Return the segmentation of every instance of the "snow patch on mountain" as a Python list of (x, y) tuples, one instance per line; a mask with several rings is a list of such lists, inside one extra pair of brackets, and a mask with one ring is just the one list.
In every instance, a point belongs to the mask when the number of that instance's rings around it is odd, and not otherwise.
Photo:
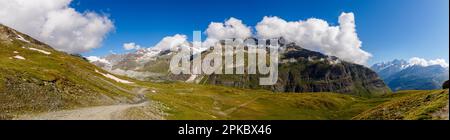
[(31, 42), (25, 39), (25, 38), (18, 34), (16, 35), (18, 36), (17, 39), (27, 43), (29, 43)]
[(43, 50), (35, 48), (29, 48), (30, 50), (37, 51), (44, 54), (49, 55), (52, 53), (44, 50)]
[(21, 60), (25, 60), (27, 59), (22, 56), (18, 55), (14, 56), (13, 58)]
[(140, 80), (145, 80), (145, 78), (156, 76), (166, 76), (164, 75), (159, 73), (145, 72), (140, 72), (132, 70), (127, 70), (117, 69), (111, 70), (113, 69), (104, 69), (111, 73), (118, 75), (130, 77)]
[(189, 83), (195, 82), (193, 81), (198, 77), (196, 76), (199, 76), (194, 74), (190, 76), (189, 79), (188, 79), (184, 82)]
[(424, 90), (435, 89), (439, 88), (445, 80), (448, 80), (448, 64), (444, 59), (427, 60), (422, 58), (414, 57), (407, 61), (403, 60), (395, 60), (388, 62), (379, 63), (372, 66), (371, 69), (378, 73), (378, 74), (391, 89), (395, 91), (398, 90), (413, 90), (411, 89), (420, 90)]
[(439, 65), (444, 68), (448, 68), (449, 66), (449, 65), (444, 59), (440, 59), (428, 60), (421, 58), (417, 57), (413, 57), (408, 60), (409, 61), (401, 60), (395, 60), (387, 62), (383, 62), (374, 64), (371, 68), (377, 72), (379, 72), (389, 68), (396, 67), (400, 69), (398, 70), (401, 70), (414, 66), (429, 67), (427, 66)]
[(104, 76), (105, 77), (109, 78), (117, 82), (122, 83), (128, 84), (132, 84), (134, 82), (132, 82), (118, 78), (113, 75), (109, 74), (106, 74), (102, 73), (96, 69), (95, 72), (96, 72)]

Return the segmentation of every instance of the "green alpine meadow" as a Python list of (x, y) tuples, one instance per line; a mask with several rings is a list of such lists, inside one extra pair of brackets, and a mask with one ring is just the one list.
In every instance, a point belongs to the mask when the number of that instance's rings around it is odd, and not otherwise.
[[(434, 120), (449, 120), (449, 0), (0, 0), (0, 121), (7, 120), (3, 128), (15, 131), (14, 127), (24, 126), (33, 131), (46, 126), (67, 132), (107, 130), (109, 135), (126, 129), (138, 134), (158, 134), (164, 136), (288, 136), (290, 134), (303, 139), (303, 135), (311, 135), (310, 131), (323, 133), (327, 129), (333, 132), (314, 136), (335, 136), (336, 130), (356, 134), (357, 132), (344, 127), (360, 130), (362, 135), (383, 136), (370, 134), (381, 130), (384, 135), (400, 132), (396, 130), (408, 130), (406, 135), (419, 134), (421, 128), (437, 133), (437, 125), (446, 125)], [(139, 120), (139, 121), (68, 121), (76, 123), (67, 127), (60, 125), (60, 121), (48, 121), (49, 124), (39, 124), (47, 121), (24, 121), (23, 120)], [(88, 124), (93, 126), (87, 129), (75, 127)], [(39, 122), (37, 129), (32, 128), (32, 122)], [(138, 125), (145, 129), (128, 129)], [(366, 120), (399, 120), (399, 121), (366, 121)], [(9, 126), (6, 123), (20, 122)], [(402, 120), (420, 120), (420, 121), (402, 121)]]
[[(311, 51), (294, 44), (290, 45), (289, 51), (283, 54), (280, 61), (285, 62), (279, 65), (280, 72), (278, 82), (272, 86), (259, 86), (256, 75), (175, 75), (167, 72), (168, 67), (168, 57), (177, 52), (160, 52), (151, 60), (143, 64), (146, 67), (141, 67), (136, 64), (125, 67), (126, 62), (134, 60), (126, 57), (135, 57), (139, 55), (126, 55), (112, 67), (132, 70), (136, 73), (151, 73), (144, 78), (122, 75), (100, 64), (101, 61), (93, 62), (82, 56), (59, 51), (46, 44), (18, 31), (4, 25), (0, 25), (0, 119), (9, 120), (98, 120), (258, 120), (437, 120), (448, 119), (448, 89), (416, 90), (405, 90), (391, 91), (378, 76), (376, 72), (364, 66), (349, 62), (333, 63), (339, 58), (332, 58), (317, 52)], [(202, 55), (211, 53), (205, 50)]]

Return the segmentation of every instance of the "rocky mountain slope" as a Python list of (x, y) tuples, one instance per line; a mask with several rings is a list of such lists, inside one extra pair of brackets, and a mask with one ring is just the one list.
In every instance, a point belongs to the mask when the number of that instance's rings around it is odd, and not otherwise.
[(389, 77), (398, 72), (406, 68), (409, 64), (407, 61), (403, 60), (400, 60), (396, 59), (394, 60), (389, 62), (383, 63), (378, 63), (371, 66), (371, 69), (378, 73), (379, 76), (384, 79)]
[(389, 93), (390, 91), (376, 73), (369, 69), (363, 66), (343, 61), (336, 57), (323, 55), (323, 54), (305, 49), (292, 43), (285, 46), (286, 51), (280, 55), (278, 70), (278, 80), (276, 84), (271, 86), (259, 86), (259, 77), (267, 77), (260, 75), (250, 75), (246, 74), (242, 75), (217, 75), (213, 74), (203, 78), (200, 83), (230, 86), (234, 87), (245, 88), (260, 89), (258, 88), (266, 89), (278, 92), (295, 92), (299, 93), (304, 92), (331, 92), (349, 94), (361, 96), (369, 96)]
[(150, 49), (140, 49), (135, 52), (131, 53), (123, 54), (112, 54), (101, 58), (93, 57), (88, 57), (89, 60), (94, 64), (112, 73), (116, 74), (130, 77), (141, 80), (157, 82), (164, 81), (170, 81), (169, 74), (169, 64), (173, 54), (169, 51), (162, 51)]
[(371, 68), (378, 73), (385, 82), (391, 89), (396, 91), (399, 90), (423, 90), (440, 89), (442, 85), (445, 81), (449, 79), (449, 68), (438, 65), (423, 66), (409, 63), (404, 60), (394, 60), (394, 61), (383, 63), (374, 64)]
[[(288, 50), (281, 54), (279, 64), (279, 73), (278, 82), (272, 86), (259, 86), (259, 78), (262, 75), (247, 75), (249, 74), (239, 75), (235, 74), (219, 75), (214, 74), (210, 75), (172, 75), (169, 71), (169, 65), (170, 59), (174, 52), (160, 52), (156, 55), (146, 49), (124, 55), (121, 61), (111, 64), (112, 66), (105, 68), (111, 72), (119, 74), (123, 71), (128, 71), (139, 72), (138, 76), (133, 76), (136, 78), (143, 76), (148, 80), (161, 80), (193, 82), (200, 84), (204, 84), (221, 85), (242, 88), (261, 89), (266, 89), (278, 92), (333, 92), (364, 96), (369, 96), (391, 92), (376, 73), (369, 69), (363, 66), (339, 60), (338, 57), (328, 56), (302, 48), (293, 43), (286, 45), (283, 49)], [(153, 56), (152, 59), (148, 59), (142, 63), (141, 59), (145, 56), (145, 51)], [(111, 55), (101, 59), (107, 63), (112, 62)], [(103, 65), (101, 61), (92, 61), (99, 66)], [(204, 56), (210, 52), (206, 51), (201, 53)], [(284, 43), (282, 38), (279, 43)]]
[(19, 114), (28, 113), (56, 111), (66, 109), (98, 105), (107, 105), (116, 104), (122, 102), (132, 102), (137, 99), (135, 95), (131, 94), (133, 80), (125, 77), (121, 77), (110, 74), (90, 63), (83, 58), (76, 55), (72, 55), (57, 51), (45, 44), (15, 30), (0, 24), (0, 119), (10, 119)]
[[(46, 45), (28, 36), (0, 24), (0, 119), (111, 119), (204, 119), (235, 119), (239, 120), (270, 119), (309, 120), (352, 119), (448, 119), (448, 90), (402, 92), (398, 94), (386, 94), (374, 97), (361, 97), (362, 94), (346, 92), (357, 96), (327, 92), (321, 92), (298, 94), (276, 94), (268, 90), (255, 90), (222, 86), (175, 82), (169, 83), (139, 81), (111, 74), (97, 67), (78, 55), (72, 55), (57, 51)], [(290, 52), (283, 55), (282, 64), (293, 63), (294, 67), (288, 64), (286, 69), (306, 67), (313, 69), (298, 69), (301, 73), (312, 74), (309, 79), (324, 77), (329, 78), (321, 81), (331, 87), (335, 86), (339, 89), (349, 89), (354, 91), (373, 90), (387, 90), (373, 72), (362, 66), (352, 64), (315, 52), (308, 51), (293, 45)], [(165, 62), (172, 52), (158, 52), (154, 62)], [(170, 77), (175, 80), (190, 79), (190, 75)], [(123, 59), (121, 54), (107, 59)], [(378, 112), (389, 107), (389, 114)], [(111, 66), (109, 61), (96, 60), (105, 64)], [(226, 77), (216, 79), (220, 81), (226, 81)], [(294, 87), (305, 83), (301, 83), (286, 87)], [(297, 77), (288, 83), (295, 83)], [(288, 88), (295, 90), (285, 92), (298, 92), (293, 88)], [(312, 81), (311, 85), (318, 84)], [(336, 85), (342, 84), (344, 88)], [(399, 113), (406, 112), (403, 116)], [(198, 78), (205, 82), (204, 78)]]

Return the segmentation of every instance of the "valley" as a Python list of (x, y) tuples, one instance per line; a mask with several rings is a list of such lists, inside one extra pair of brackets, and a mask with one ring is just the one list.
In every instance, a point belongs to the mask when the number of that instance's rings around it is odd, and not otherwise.
[[(448, 103), (448, 90), (416, 91), (406, 91), (368, 98), (334, 93), (279, 93), (263, 90), (238, 89), (220, 86), (212, 86), (196, 85), (181, 83), (176, 83), (172, 84), (161, 84), (151, 85), (159, 89), (158, 93), (150, 94), (148, 97), (153, 100), (165, 104), (167, 108), (166, 112), (170, 114), (166, 119), (209, 120), (277, 120), (338, 120), (361, 119), (440, 119), (431, 117), (432, 113), (446, 107)], [(372, 118), (358, 117), (377, 109), (382, 108), (386, 105), (410, 99), (415, 98), (415, 106), (406, 109), (428, 117), (420, 118), (393, 118), (383, 117), (399, 113), (394, 111), (384, 114), (379, 118)], [(392, 106), (393, 108), (402, 109), (403, 103), (398, 103)], [(422, 102), (421, 99), (425, 100), (426, 97), (432, 102)]]
[[(150, 87), (154, 92), (147, 92), (145, 95), (145, 101), (138, 101), (135, 103), (122, 103), (115, 105), (87, 107), (77, 109), (65, 110), (54, 112), (21, 115), (13, 119), (52, 120), (151, 120), (149, 119), (166, 120), (352, 120), (397, 120), (448, 119), (448, 100), (448, 90), (435, 90), (425, 91), (421, 90), (413, 91), (401, 91), (397, 93), (370, 98), (332, 93), (277, 93), (265, 90), (259, 90), (241, 89), (219, 86), (210, 86), (182, 83), (156, 83), (138, 82), (139, 85)], [(444, 109), (444, 116), (435, 115)]]
[[(414, 120), (429, 119), (448, 119), (448, 89), (435, 90), (400, 91), (392, 93), (377, 76), (374, 71), (359, 65), (343, 62), (337, 65), (328, 60), (320, 59), (328, 57), (317, 53), (297, 48), (293, 55), (301, 55), (291, 64), (285, 64), (282, 68), (282, 80), (287, 79), (292, 81), (278, 85), (291, 90), (272, 90), (258, 87), (252, 88), (255, 82), (248, 79), (247, 86), (226, 85), (227, 81), (232, 80), (240, 76), (220, 77), (209, 76), (203, 83), (163, 80), (158, 82), (152, 81), (143, 81), (114, 74), (91, 63), (83, 57), (58, 51), (43, 43), (6, 26), (0, 25), (0, 120), (7, 120), (15, 119), (20, 120), (98, 120), (243, 120), (347, 120), (354, 119), (385, 120), (410, 119)], [(286, 73), (300, 73), (311, 77), (302, 77), (298, 75), (290, 75)], [(309, 60), (309, 55), (315, 55), (317, 60)], [(308, 71), (303, 66), (308, 66), (314, 69)], [(303, 78), (310, 79), (307, 83), (302, 82)], [(192, 79), (188, 76), (180, 78)], [(150, 67), (152, 63), (145, 67)], [(340, 76), (332, 75), (334, 73)]]
[(408, 61), (404, 60), (396, 60), (374, 64), (371, 69), (378, 73), (378, 74), (393, 91), (404, 90), (409, 90), (413, 89), (418, 90), (426, 90), (437, 89), (441, 88), (444, 82), (449, 79), (449, 68), (447, 64), (443, 63), (439, 63), (433, 62), (439, 60), (426, 60), (418, 58), (412, 58)]

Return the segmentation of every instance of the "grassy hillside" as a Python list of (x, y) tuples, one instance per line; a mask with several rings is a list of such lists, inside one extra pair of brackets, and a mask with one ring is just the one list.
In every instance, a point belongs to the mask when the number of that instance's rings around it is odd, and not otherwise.
[[(448, 119), (448, 90), (418, 91), (403, 91), (392, 94), (388, 93), (380, 96), (373, 96), (367, 97), (323, 92), (309, 93), (279, 93), (266, 90), (256, 90), (210, 85), (205, 85), (181, 83), (161, 83), (143, 82), (123, 77), (111, 75), (80, 57), (57, 51), (42, 43), (7, 27), (0, 25), (0, 119), (11, 119), (19, 115), (43, 112), (48, 112), (101, 105), (115, 105), (127, 102), (131, 104), (141, 100), (135, 93), (146, 94), (150, 103), (146, 107), (126, 110), (132, 119), (150, 113), (143, 110), (157, 111), (162, 110), (166, 119), (219, 120), (247, 120), (264, 119), (281, 120), (285, 119), (294, 120), (331, 120), (366, 119), (444, 119)], [(128, 83), (122, 81), (129, 81), (134, 83)]]
[(355, 96), (331, 93), (304, 93), (298, 94), (292, 93), (275, 93), (264, 90), (259, 90), (239, 89), (219, 86), (187, 84), (183, 83), (161, 84), (141, 83), (146, 84), (157, 92), (147, 95), (150, 99), (161, 102), (167, 107), (166, 110), (169, 115), (168, 119), (221, 119), (219, 120), (228, 119), (297, 119), (318, 120), (335, 119), (349, 119), (358, 114), (387, 100), (383, 98), (368, 99)]
[(393, 99), (378, 106), (362, 113), (354, 118), (355, 119), (385, 120), (397, 120), (401, 119), (404, 120), (443, 119), (448, 119), (448, 110), (449, 98), (448, 89), (446, 90), (417, 91), (401, 91), (394, 95), (390, 95)]
[(42, 43), (7, 27), (0, 25), (0, 119), (9, 119), (17, 114), (36, 112), (45, 112), (71, 108), (107, 104), (114, 104), (120, 101), (127, 101), (133, 98), (127, 91), (133, 88), (129, 85), (119, 83), (96, 72), (96, 69), (103, 73), (105, 72), (81, 58), (57, 51)]
[[(139, 83), (151, 88), (154, 92), (147, 95), (151, 100), (160, 102), (166, 106), (165, 111), (169, 114), (167, 119), (171, 119), (208, 120), (212, 119), (225, 120), (253, 120), (257, 119), (278, 120), (338, 120), (361, 119), (378, 119), (376, 114), (369, 113), (387, 104), (398, 103), (398, 110), (410, 109), (405, 101), (416, 98), (429, 97), (422, 100), (413, 100), (419, 104), (426, 104), (426, 106), (414, 108), (414, 111), (405, 113), (406, 118), (395, 118), (398, 119), (436, 119), (432, 118), (422, 117), (425, 112), (435, 112), (442, 108), (443, 103), (448, 103), (448, 91), (439, 90), (431, 91), (407, 91), (370, 98), (361, 97), (334, 93), (276, 93), (264, 90), (239, 89), (221, 86), (201, 85), (181, 83)], [(393, 118), (381, 118), (384, 119), (395, 119)]]

